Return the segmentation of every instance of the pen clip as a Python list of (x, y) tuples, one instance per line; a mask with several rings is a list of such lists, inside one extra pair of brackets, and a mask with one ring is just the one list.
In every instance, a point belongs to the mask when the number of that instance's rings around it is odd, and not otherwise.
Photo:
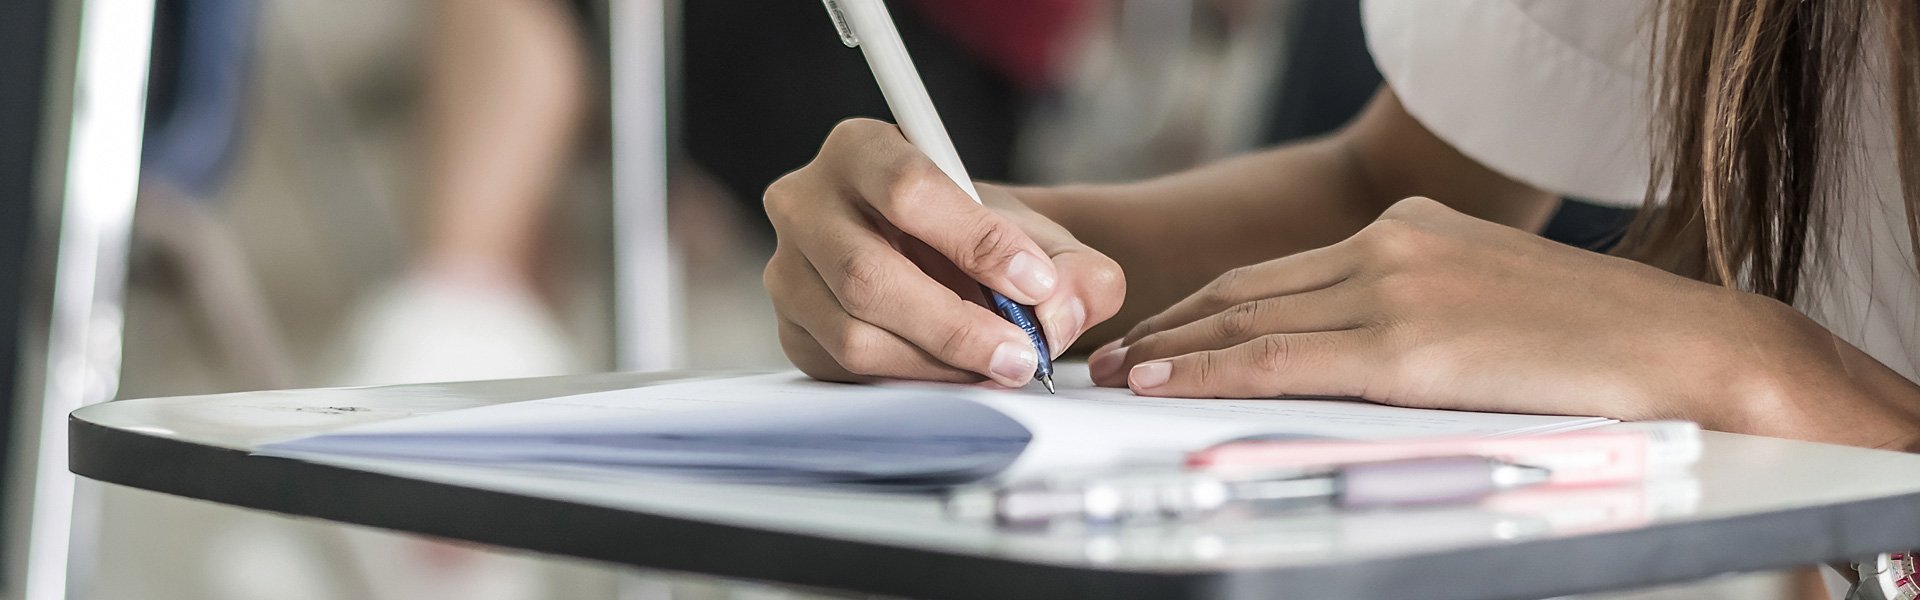
[(842, 10), (837, 0), (823, 0), (826, 9), (834, 24), (843, 44), (850, 48), (858, 47), (859, 41), (848, 23)]

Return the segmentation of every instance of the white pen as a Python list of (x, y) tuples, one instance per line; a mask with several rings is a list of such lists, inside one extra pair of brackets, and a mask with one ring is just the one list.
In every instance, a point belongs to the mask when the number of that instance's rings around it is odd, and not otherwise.
[[(899, 127), (908, 141), (924, 154), (975, 202), (984, 204), (964, 166), (901, 39), (882, 0), (822, 0), (846, 46), (860, 48)], [(1038, 321), (1030, 307), (1022, 305), (983, 285), (982, 289), (994, 311), (1022, 329), (1035, 347), (1038, 358), (1035, 376), (1051, 394), (1054, 390), (1051, 354)]]

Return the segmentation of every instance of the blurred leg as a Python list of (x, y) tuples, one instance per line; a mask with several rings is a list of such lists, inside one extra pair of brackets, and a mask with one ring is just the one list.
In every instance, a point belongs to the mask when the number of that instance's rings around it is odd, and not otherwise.
[[(347, 365), (332, 383), (368, 384), (552, 375), (577, 369), (570, 344), (552, 312), (535, 291), (542, 237), (549, 231), (561, 176), (572, 160), (585, 105), (587, 65), (579, 22), (563, 0), (436, 0), (430, 3), (424, 115), (425, 175), (417, 245), (402, 280), (362, 301), (344, 337)], [(522, 600), (550, 595), (540, 562), (516, 555), (486, 552), (430, 540), (352, 530), (344, 533), (375, 600), (454, 598), (488, 600)]]
[(555, 375), (578, 370), (581, 361), (552, 310), (535, 289), (543, 237), (550, 229), (561, 176), (571, 163), (586, 104), (587, 60), (579, 18), (563, 0), (436, 0), (430, 4), (424, 115), (426, 156), (419, 240), (399, 281), (361, 301), (338, 342), (335, 357), (343, 361), (328, 384), (378, 384)]
[(437, 0), (433, 5), (426, 113), (428, 162), (423, 247), (419, 249), (417, 267), (440, 272), (530, 281), (541, 234), (548, 222), (559, 176), (571, 157), (585, 105), (586, 63), (579, 25), (568, 7), (560, 0)]

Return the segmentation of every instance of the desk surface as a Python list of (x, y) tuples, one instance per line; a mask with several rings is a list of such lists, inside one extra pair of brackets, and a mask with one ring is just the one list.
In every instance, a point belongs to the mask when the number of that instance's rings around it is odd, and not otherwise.
[(1628, 587), (1835, 560), (1920, 545), (1920, 456), (1709, 432), (1704, 459), (1690, 479), (1655, 486), (1512, 498), (1481, 507), (1360, 514), (1314, 514), (1104, 531), (1069, 528), (1012, 533), (944, 515), (937, 501), (926, 497), (686, 483), (624, 484), (567, 482), (452, 468), (398, 465), (350, 468), (249, 455), (257, 445), (361, 424), (475, 406), (652, 384), (690, 374), (627, 374), (374, 388), (284, 391), (121, 401), (84, 408), (72, 415), (71, 469), (96, 480), (233, 505), (629, 565), (895, 596), (949, 598), (1532, 598)]

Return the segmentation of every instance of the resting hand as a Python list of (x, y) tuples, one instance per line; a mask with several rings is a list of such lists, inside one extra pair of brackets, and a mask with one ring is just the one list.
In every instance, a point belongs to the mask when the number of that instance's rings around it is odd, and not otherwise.
[(1673, 275), (1632, 261), (1565, 247), (1521, 231), (1469, 217), (1430, 200), (1415, 198), (1399, 202), (1364, 230), (1340, 243), (1229, 272), (1094, 355), (1095, 378), (1104, 385), (1125, 385), (1146, 396), (1253, 398), (1292, 395), (1348, 396), (1402, 406), (1607, 416), (1622, 419), (1697, 418), (1699, 401), (1740, 393), (1754, 365), (1793, 365), (1792, 348), (1833, 348), (1826, 333), (1781, 303)]
[(853, 382), (879, 377), (968, 382), (989, 378), (1005, 386), (1022, 386), (1031, 378), (1038, 358), (1024, 332), (983, 306), (982, 283), (1021, 303), (1033, 305), (1052, 349), (1059, 354), (1094, 324), (1113, 316), (1124, 297), (1124, 282), (1116, 262), (1078, 242), (1068, 231), (1024, 206), (1003, 188), (979, 186), (986, 208), (973, 201), (890, 124), (857, 118), (837, 126), (814, 161), (770, 185), (764, 203), (777, 233), (777, 248), (765, 271), (764, 282), (779, 316), (782, 347), (794, 365), (815, 378)]

